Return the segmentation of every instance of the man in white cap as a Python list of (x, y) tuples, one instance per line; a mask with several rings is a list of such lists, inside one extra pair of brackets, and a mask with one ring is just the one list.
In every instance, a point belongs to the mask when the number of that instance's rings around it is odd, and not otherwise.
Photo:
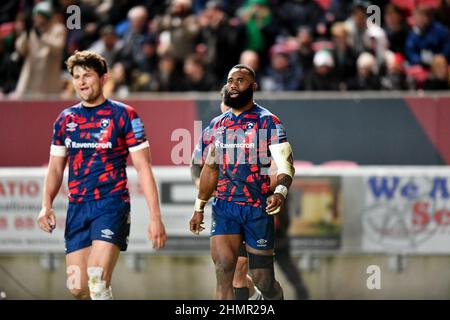
[(55, 94), (60, 92), (62, 84), (61, 79), (61, 65), (66, 37), (65, 25), (52, 20), (53, 11), (49, 2), (40, 2), (33, 7), (33, 25), (30, 31), (23, 30), (15, 43), (16, 49), (25, 59), (16, 89), (16, 96), (20, 97), (26, 95), (38, 95)]
[(314, 68), (307, 76), (304, 84), (305, 90), (318, 91), (323, 91), (338, 90), (338, 85), (333, 72), (334, 65), (334, 61), (332, 56), (330, 52), (326, 50), (322, 50), (315, 53), (313, 61)]

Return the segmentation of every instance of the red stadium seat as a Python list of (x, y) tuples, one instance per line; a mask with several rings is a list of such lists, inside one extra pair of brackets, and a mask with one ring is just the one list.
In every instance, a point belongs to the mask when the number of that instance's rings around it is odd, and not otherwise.
[(2, 39), (6, 37), (12, 32), (13, 32), (14, 26), (14, 22), (8, 22), (6, 23), (0, 24), (0, 39)]
[(308, 168), (313, 166), (313, 163), (309, 161), (295, 160), (294, 161), (294, 167), (297, 168)]
[(328, 161), (321, 164), (321, 167), (334, 168), (353, 168), (358, 167), (358, 164), (356, 162), (345, 160), (331, 160), (333, 161)]
[(331, 3), (331, 0), (314, 0), (325, 10), (327, 10), (329, 7)]

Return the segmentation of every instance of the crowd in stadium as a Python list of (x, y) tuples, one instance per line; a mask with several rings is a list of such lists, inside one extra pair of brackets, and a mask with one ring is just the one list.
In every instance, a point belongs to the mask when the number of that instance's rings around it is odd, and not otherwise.
[[(57, 94), (68, 99), (75, 96), (63, 61), (77, 50), (93, 50), (104, 56), (109, 63), (110, 75), (104, 91), (124, 98), (134, 92), (218, 91), (225, 82), (228, 70), (237, 63), (245, 63), (255, 68), (260, 91), (398, 90), (446, 90), (450, 88), (449, 75), (450, 47), (450, 0), (374, 0), (370, 2), (358, 0), (139, 0), (130, 1), (112, 0), (2, 0), (0, 7), (0, 98), (18, 98), (28, 95)], [(76, 22), (76, 11), (65, 11), (70, 5), (77, 5), (80, 10), (80, 28), (69, 28), (68, 19)], [(366, 12), (369, 5), (377, 5), (381, 10), (379, 26), (376, 17)]]

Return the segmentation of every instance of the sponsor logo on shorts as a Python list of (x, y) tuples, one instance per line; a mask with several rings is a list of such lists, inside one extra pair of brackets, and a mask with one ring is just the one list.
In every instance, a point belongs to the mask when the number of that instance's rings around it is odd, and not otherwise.
[(255, 242), (257, 242), (257, 246), (259, 247), (263, 247), (267, 246), (267, 243), (268, 241), (264, 239), (260, 239)]
[(113, 233), (110, 229), (105, 229), (101, 230), (102, 235), (100, 236), (108, 239), (112, 239), (112, 235), (114, 235), (114, 231)]

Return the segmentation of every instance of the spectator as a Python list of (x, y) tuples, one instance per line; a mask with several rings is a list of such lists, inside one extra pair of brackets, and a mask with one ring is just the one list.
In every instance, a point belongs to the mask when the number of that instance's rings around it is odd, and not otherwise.
[(118, 61), (120, 53), (123, 48), (123, 41), (119, 39), (113, 26), (111, 25), (107, 25), (102, 28), (100, 32), (101, 38), (95, 42), (93, 44), (88, 50), (93, 51), (99, 54), (105, 58), (108, 64), (108, 68), (112, 68), (111, 67), (114, 63)]
[(337, 22), (331, 27), (331, 32), (333, 39), (333, 47), (332, 53), (333, 59), (335, 63), (335, 73), (337, 78), (340, 83), (347, 83), (348, 80), (356, 75), (356, 66), (355, 62), (357, 57), (353, 49), (349, 46), (348, 39), (348, 33), (343, 22)]
[(440, 6), (437, 8), (436, 13), (436, 19), (441, 23), (448, 29), (450, 28), (450, 0), (441, 0), (440, 2)]
[(418, 6), (414, 12), (414, 19), (415, 25), (408, 35), (405, 50), (408, 61), (413, 65), (420, 64), (426, 67), (430, 66), (432, 62), (434, 54), (441, 54), (445, 56), (448, 62), (450, 58), (450, 34), (448, 29), (438, 22), (433, 21), (432, 13), (431, 9), (423, 6)]
[(331, 0), (331, 2), (327, 12), (327, 20), (331, 21), (332, 22), (337, 21), (335, 22), (345, 21), (351, 14), (354, 0)]
[(443, 55), (435, 55), (432, 62), (431, 69), (431, 73), (425, 83), (424, 90), (450, 90), (449, 77), (449, 67), (448, 63), (446, 59)]
[(175, 59), (178, 68), (183, 65), (185, 59), (191, 54), (195, 53), (195, 48), (200, 29), (195, 15), (192, 14), (191, 7), (191, 0), (172, 0), (167, 13), (163, 16), (156, 16), (153, 22), (153, 29), (155, 33), (159, 34), (160, 54), (168, 53)]
[(147, 35), (143, 41), (141, 49), (137, 57), (137, 61), (136, 61), (138, 68), (139, 72), (146, 73), (150, 75), (154, 73), (157, 69), (158, 60), (157, 51), (157, 45), (156, 40), (154, 36), (150, 34), (151, 35)]
[(245, 49), (249, 49), (257, 52), (262, 60), (262, 64), (265, 65), (267, 57), (268, 50), (274, 42), (278, 31), (275, 22), (273, 14), (269, 5), (268, 0), (247, 0), (244, 4), (238, 11), (238, 15), (246, 25), (246, 40)]
[(386, 73), (386, 65), (385, 61), (386, 53), (388, 50), (388, 42), (386, 34), (382, 28), (372, 23), (367, 29), (365, 33), (364, 39), (366, 51), (370, 53), (375, 57), (376, 61), (376, 65), (374, 71), (377, 75), (382, 75)]
[(301, 70), (297, 64), (293, 62), (293, 60), (289, 53), (281, 49), (277, 49), (275, 45), (274, 50), (271, 56), (271, 64), (267, 71), (267, 76), (261, 84), (261, 90), (266, 91), (291, 91), (298, 90), (302, 79), (302, 74)]
[(48, 2), (39, 2), (33, 9), (33, 25), (31, 30), (24, 30), (16, 41), (16, 49), (25, 59), (20, 75), (16, 90), (16, 95), (20, 97), (26, 94), (46, 94), (59, 93), (61, 89), (61, 64), (66, 35), (65, 26), (61, 24), (52, 22), (52, 8)]
[(331, 53), (325, 50), (321, 50), (316, 53), (313, 60), (314, 68), (305, 79), (304, 89), (314, 91), (323, 91), (338, 90), (338, 83), (336, 79), (333, 71), (334, 65), (334, 61)]
[(252, 67), (256, 74), (256, 78), (255, 81), (257, 84), (261, 84), (261, 80), (263, 73), (261, 69), (260, 57), (259, 56), (255, 51), (250, 50), (246, 50), (241, 53), (239, 61), (239, 64), (245, 64), (251, 67)]
[(165, 92), (184, 91), (183, 78), (180, 74), (176, 67), (176, 62), (174, 58), (169, 54), (165, 54), (160, 57), (158, 64), (158, 68), (154, 76), (151, 80), (150, 87), (152, 91)]
[(367, 18), (366, 13), (367, 7), (367, 3), (358, 1), (353, 5), (352, 13), (350, 17), (345, 21), (346, 27), (349, 34), (349, 41), (350, 45), (357, 54), (359, 54), (365, 50), (364, 39), (365, 34), (367, 29)]
[(386, 51), (386, 65), (387, 69), (386, 75), (381, 77), (381, 88), (387, 90), (406, 90), (413, 87), (412, 84), (407, 77), (405, 73), (404, 64), (404, 57), (399, 53), (394, 53), (391, 51)]
[(213, 71), (216, 78), (224, 82), (227, 76), (227, 72), (234, 66), (239, 59), (240, 53), (243, 51), (245, 43), (245, 26), (236, 18), (230, 19), (226, 14), (222, 6), (218, 0), (207, 1), (205, 10), (199, 14), (200, 36), (200, 43), (204, 45), (206, 50), (205, 57), (205, 61), (209, 69)]
[(137, 67), (142, 45), (147, 35), (148, 31), (147, 27), (148, 17), (147, 9), (143, 6), (136, 6), (131, 9), (128, 13), (128, 21), (129, 25), (122, 37), (123, 41), (123, 47), (121, 51), (120, 60), (124, 65), (127, 71)]
[(15, 49), (15, 42), (18, 35), (20, 35), (24, 28), (24, 22), (21, 15), (18, 15), (16, 20), (13, 25), (13, 29), (3, 38), (2, 34), (0, 34), (0, 97), (1, 97), (14, 91), (21, 71), (23, 60)]
[(392, 4), (388, 4), (385, 8), (384, 13), (384, 29), (388, 39), (389, 45), (389, 49), (394, 52), (399, 52), (404, 56), (406, 39), (409, 32), (409, 28), (406, 22), (405, 17), (401, 9), (396, 6)]
[(216, 81), (213, 76), (209, 73), (204, 64), (202, 60), (196, 55), (192, 55), (186, 58), (183, 69), (185, 76), (184, 87), (183, 89), (187, 91), (212, 91), (217, 89)]
[(320, 23), (324, 22), (324, 10), (313, 0), (289, 0), (284, 2), (277, 10), (277, 13), (280, 24), (287, 34), (295, 36), (300, 27), (307, 27), (313, 32)]
[(348, 90), (380, 90), (380, 79), (375, 73), (377, 63), (375, 58), (371, 53), (364, 52), (360, 54), (357, 60), (357, 73), (356, 77), (350, 80), (348, 86)]
[(297, 60), (302, 70), (305, 74), (310, 72), (313, 67), (313, 62), (315, 51), (314, 53), (313, 42), (314, 42), (313, 35), (310, 29), (305, 27), (300, 27), (297, 32), (296, 39), (298, 45), (297, 56)]

